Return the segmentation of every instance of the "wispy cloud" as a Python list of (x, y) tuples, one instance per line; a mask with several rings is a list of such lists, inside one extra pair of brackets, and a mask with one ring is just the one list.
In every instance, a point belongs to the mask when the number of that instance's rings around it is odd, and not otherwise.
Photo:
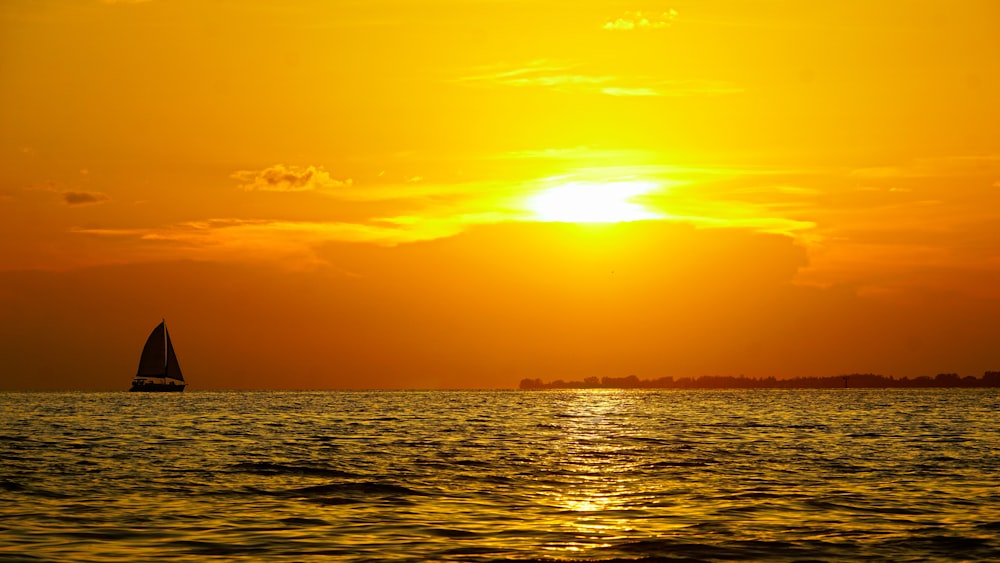
[(473, 73), (458, 80), (465, 83), (493, 84), (511, 86), (534, 86), (556, 88), (560, 88), (568, 86), (597, 85), (615, 81), (614, 77), (589, 75), (584, 73), (575, 72), (579, 65), (561, 64), (543, 60), (537, 60), (514, 68), (503, 66), (480, 67)]
[(958, 176), (962, 177), (979, 176), (1000, 176), (1000, 155), (967, 155), (965, 156), (952, 156), (917, 159), (909, 162), (895, 165), (860, 168), (851, 172), (852, 176), (871, 179), (886, 178), (929, 178)]
[(640, 97), (659, 96), (663, 94), (656, 89), (643, 87), (644, 88), (632, 88), (611, 87), (607, 88), (602, 88), (602, 93), (613, 96), (636, 96)]
[(735, 84), (721, 81), (689, 80), (643, 80), (649, 86), (638, 86), (630, 87), (626, 86), (601, 88), (601, 92), (608, 95), (617, 96), (629, 96), (648, 97), (652, 96), (667, 97), (700, 96), (717, 96), (743, 93), (745, 89)]
[[(362, 223), (345, 222), (301, 221), (269, 219), (216, 218), (148, 228), (77, 228), (70, 231), (78, 236), (88, 236), (102, 239), (117, 249), (116, 255), (132, 260), (169, 260), (179, 258), (223, 262), (270, 261), (296, 271), (326, 265), (320, 250), (326, 244), (342, 242), (392, 246), (452, 236), (462, 231), (462, 218), (432, 219), (402, 216), (393, 218), (375, 219)], [(463, 219), (469, 222), (483, 222), (483, 218), (468, 217)]]
[(587, 92), (618, 97), (630, 97), (711, 96), (736, 94), (745, 91), (742, 87), (731, 82), (700, 80), (668, 80), (639, 76), (619, 76), (586, 72), (580, 65), (539, 60), (516, 67), (502, 66), (482, 67), (457, 81), (472, 85), (488, 85), (512, 87), (536, 87), (568, 92)]
[(784, 169), (705, 167), (686, 167), (650, 162), (648, 153), (583, 147), (514, 151), (493, 156), (498, 159), (548, 160), (555, 175), (507, 180), (443, 183), (430, 179), (371, 185), (362, 185), (334, 179), (322, 167), (274, 165), (260, 170), (246, 170), (232, 174), (246, 191), (309, 192), (346, 201), (381, 202), (377, 207), (362, 205), (335, 219), (305, 219), (293, 209), (257, 218), (209, 218), (141, 228), (105, 226), (72, 230), (78, 236), (98, 237), (136, 259), (168, 259), (182, 256), (212, 261), (271, 260), (290, 265), (323, 263), (323, 247), (333, 242), (393, 246), (454, 236), (482, 224), (538, 221), (527, 203), (538, 194), (567, 185), (606, 186), (646, 183), (657, 187), (634, 201), (648, 209), (655, 220), (688, 223), (701, 228), (729, 228), (785, 235), (811, 246), (818, 236), (828, 241), (838, 235), (818, 228), (829, 193), (797, 172)]
[(240, 187), (247, 191), (300, 191), (329, 190), (351, 186), (353, 182), (349, 179), (339, 180), (334, 178), (322, 167), (311, 166), (303, 167), (277, 164), (261, 170), (244, 170), (233, 173), (231, 177), (241, 182)]
[(934, 157), (904, 163), (850, 170), (828, 169), (753, 176), (740, 173), (717, 181), (697, 182), (665, 195), (657, 204), (677, 217), (685, 217), (702, 226), (742, 227), (790, 236), (808, 252), (810, 262), (799, 270), (794, 281), (799, 284), (821, 286), (841, 285), (863, 294), (902, 295), (914, 289), (969, 292), (995, 299), (1000, 297), (997, 287), (969, 280), (980, 279), (1000, 280), (1000, 261), (996, 243), (995, 226), (1000, 218), (1000, 193), (991, 187), (1000, 173), (1000, 160), (992, 156), (962, 157)]
[(111, 198), (105, 194), (98, 192), (89, 192), (65, 191), (61, 193), (64, 203), (71, 206), (99, 204), (109, 200)]
[[(48, 194), (55, 194), (61, 200), (63, 204), (71, 206), (82, 206), (99, 204), (110, 200), (111, 197), (101, 192), (83, 191), (68, 189), (53, 182), (49, 183), (22, 187), (22, 193), (27, 194), (46, 194), (46, 198), (53, 197)], [(7, 199), (12, 201), (18, 199), (12, 194)]]
[(520, 150), (488, 155), (486, 158), (499, 160), (520, 159), (546, 160), (560, 162), (573, 162), (577, 161), (588, 163), (592, 166), (597, 162), (616, 162), (620, 163), (648, 161), (651, 157), (648, 151), (633, 149), (613, 149), (584, 146), (568, 147)]
[(623, 15), (617, 19), (608, 21), (603, 25), (603, 29), (613, 31), (649, 30), (656, 29), (662, 29), (671, 26), (678, 15), (677, 11), (672, 8), (664, 12), (654, 13), (638, 11), (628, 11)]

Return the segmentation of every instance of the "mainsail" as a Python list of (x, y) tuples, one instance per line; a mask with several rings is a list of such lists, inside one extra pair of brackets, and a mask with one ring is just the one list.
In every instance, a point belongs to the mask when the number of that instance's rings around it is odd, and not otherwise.
[(150, 334), (145, 344), (141, 355), (136, 377), (149, 378), (168, 378), (183, 381), (183, 376), (166, 327), (165, 322), (161, 322)]
[(169, 334), (164, 324), (164, 329), (166, 341), (167, 357), (165, 376), (171, 378), (182, 381), (184, 380)]

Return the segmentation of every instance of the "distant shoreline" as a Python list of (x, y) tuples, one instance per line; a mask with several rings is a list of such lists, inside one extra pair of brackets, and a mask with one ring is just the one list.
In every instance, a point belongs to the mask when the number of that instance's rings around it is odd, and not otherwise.
[(821, 389), (846, 388), (1000, 388), (1000, 371), (986, 371), (982, 377), (963, 376), (953, 373), (942, 373), (934, 377), (920, 376), (912, 379), (905, 377), (897, 378), (875, 374), (850, 374), (822, 377), (800, 377), (785, 379), (778, 379), (774, 377), (758, 378), (742, 376), (702, 376), (694, 378), (683, 378), (663, 377), (656, 379), (641, 379), (633, 375), (618, 378), (610, 377), (592, 377), (579, 381), (555, 380), (547, 383), (539, 379), (524, 378), (520, 381), (519, 390), (569, 389)]

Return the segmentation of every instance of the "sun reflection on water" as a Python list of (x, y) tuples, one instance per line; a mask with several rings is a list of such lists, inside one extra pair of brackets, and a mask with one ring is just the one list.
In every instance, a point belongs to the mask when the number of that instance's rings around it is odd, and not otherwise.
[(632, 523), (641, 507), (634, 502), (641, 497), (642, 485), (635, 476), (638, 462), (625, 440), (635, 431), (634, 421), (624, 414), (633, 409), (621, 408), (629, 399), (629, 394), (610, 390), (582, 390), (568, 396), (562, 415), (563, 420), (561, 441), (555, 448), (554, 470), (562, 476), (563, 488), (553, 492), (552, 504), (559, 519), (555, 523), (561, 533), (570, 532), (576, 541), (549, 546), (551, 550), (576, 554), (610, 546), (611, 542), (628, 536), (633, 530)]

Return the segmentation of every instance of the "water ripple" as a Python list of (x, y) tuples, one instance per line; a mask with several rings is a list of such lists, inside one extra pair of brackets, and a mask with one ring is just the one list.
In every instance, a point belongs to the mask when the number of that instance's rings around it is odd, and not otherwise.
[(445, 392), (188, 393), (175, 397), (114, 393), (0, 393), (0, 561), (262, 560), (425, 561), (949, 561), (1000, 559), (1000, 427), (995, 416), (1000, 402), (995, 390), (849, 390)]

